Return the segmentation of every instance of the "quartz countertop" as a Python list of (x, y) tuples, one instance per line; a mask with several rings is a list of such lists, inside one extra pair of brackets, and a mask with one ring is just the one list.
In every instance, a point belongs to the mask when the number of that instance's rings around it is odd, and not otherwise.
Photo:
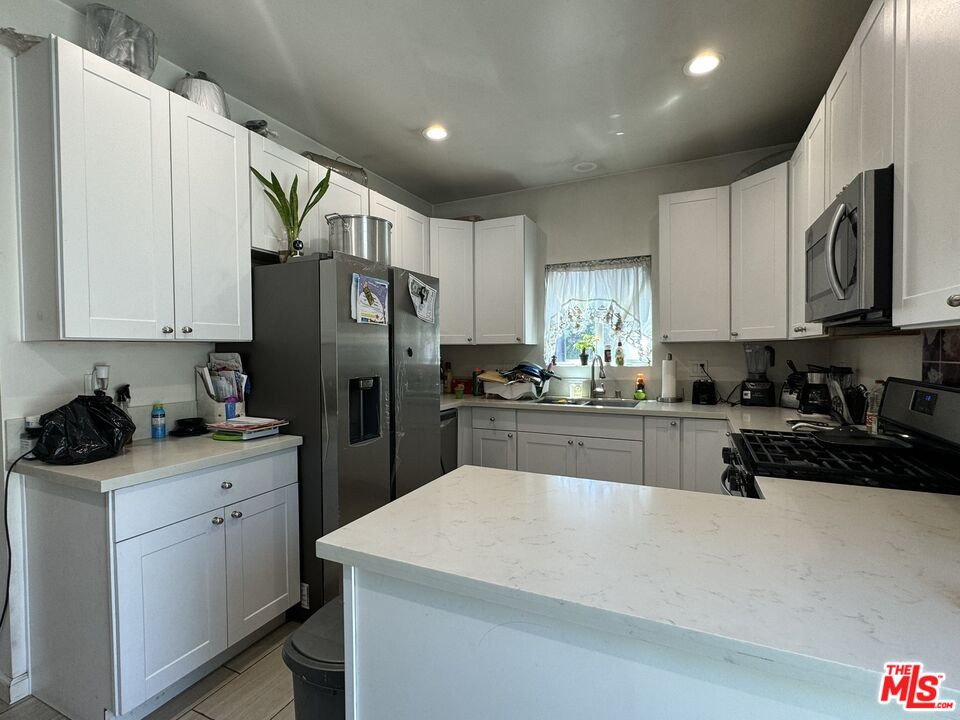
[(36, 461), (20, 461), (14, 470), (18, 473), (68, 485), (91, 492), (104, 493), (139, 484), (251, 458), (299, 446), (303, 443), (300, 436), (283, 434), (246, 441), (216, 441), (209, 434), (195, 437), (169, 437), (163, 440), (147, 439), (136, 441), (115, 457), (88, 464), (76, 465), (51, 465)]
[(316, 541), (317, 556), (360, 568), (532, 610), (654, 643), (694, 643), (697, 652), (719, 652), (731, 662), (749, 662), (797, 677), (807, 674), (816, 681), (876, 691), (884, 662), (902, 659), (921, 660), (929, 670), (946, 673), (945, 687), (960, 689), (960, 655), (955, 647), (960, 628), (960, 497), (779, 479), (759, 478), (765, 500), (465, 466)]
[[(643, 401), (635, 408), (597, 407), (542, 403), (532, 400), (512, 401), (471, 396), (458, 399), (452, 395), (441, 395), (441, 411), (460, 407), (479, 408), (495, 408), (570, 413), (597, 413), (642, 416), (652, 416), (727, 420), (735, 433), (744, 428), (763, 430), (790, 430), (787, 419), (799, 419), (798, 410), (775, 407), (753, 407), (722, 405), (697, 405), (687, 401), (676, 403), (664, 403), (653, 401)], [(808, 416), (812, 419), (825, 419), (825, 416)]]

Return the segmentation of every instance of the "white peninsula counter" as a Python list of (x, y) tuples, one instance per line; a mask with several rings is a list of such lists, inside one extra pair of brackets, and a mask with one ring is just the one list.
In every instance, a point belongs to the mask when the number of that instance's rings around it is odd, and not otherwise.
[(348, 717), (353, 719), (624, 718), (853, 718), (902, 717), (902, 707), (876, 702), (884, 662), (919, 659), (928, 671), (946, 673), (942, 698), (957, 699), (960, 677), (960, 497), (761, 478), (765, 501), (466, 466), (317, 541), (317, 555), (345, 564)]

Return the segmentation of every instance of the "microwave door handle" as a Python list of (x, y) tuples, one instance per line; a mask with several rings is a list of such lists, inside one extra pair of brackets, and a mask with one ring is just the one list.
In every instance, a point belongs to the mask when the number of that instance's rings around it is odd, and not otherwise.
[(828, 281), (837, 300), (841, 301), (845, 299), (845, 293), (842, 287), (836, 265), (835, 251), (840, 224), (847, 213), (847, 207), (845, 203), (840, 203), (835, 212), (831, 221), (827, 235), (827, 246), (825, 256), (826, 272)]

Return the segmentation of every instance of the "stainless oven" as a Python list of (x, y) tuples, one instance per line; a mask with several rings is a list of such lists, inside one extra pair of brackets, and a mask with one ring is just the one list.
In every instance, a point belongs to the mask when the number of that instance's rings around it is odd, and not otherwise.
[(887, 168), (862, 172), (851, 181), (806, 232), (806, 322), (824, 322), (828, 326), (852, 324), (889, 324), (891, 316), (893, 206), (893, 165)]

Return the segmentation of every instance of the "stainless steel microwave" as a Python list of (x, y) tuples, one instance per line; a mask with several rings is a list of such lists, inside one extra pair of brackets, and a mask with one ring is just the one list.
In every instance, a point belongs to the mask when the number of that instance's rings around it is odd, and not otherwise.
[(893, 209), (893, 165), (886, 168), (861, 172), (849, 183), (806, 232), (806, 322), (823, 322), (827, 326), (850, 325), (890, 325), (891, 315)]

